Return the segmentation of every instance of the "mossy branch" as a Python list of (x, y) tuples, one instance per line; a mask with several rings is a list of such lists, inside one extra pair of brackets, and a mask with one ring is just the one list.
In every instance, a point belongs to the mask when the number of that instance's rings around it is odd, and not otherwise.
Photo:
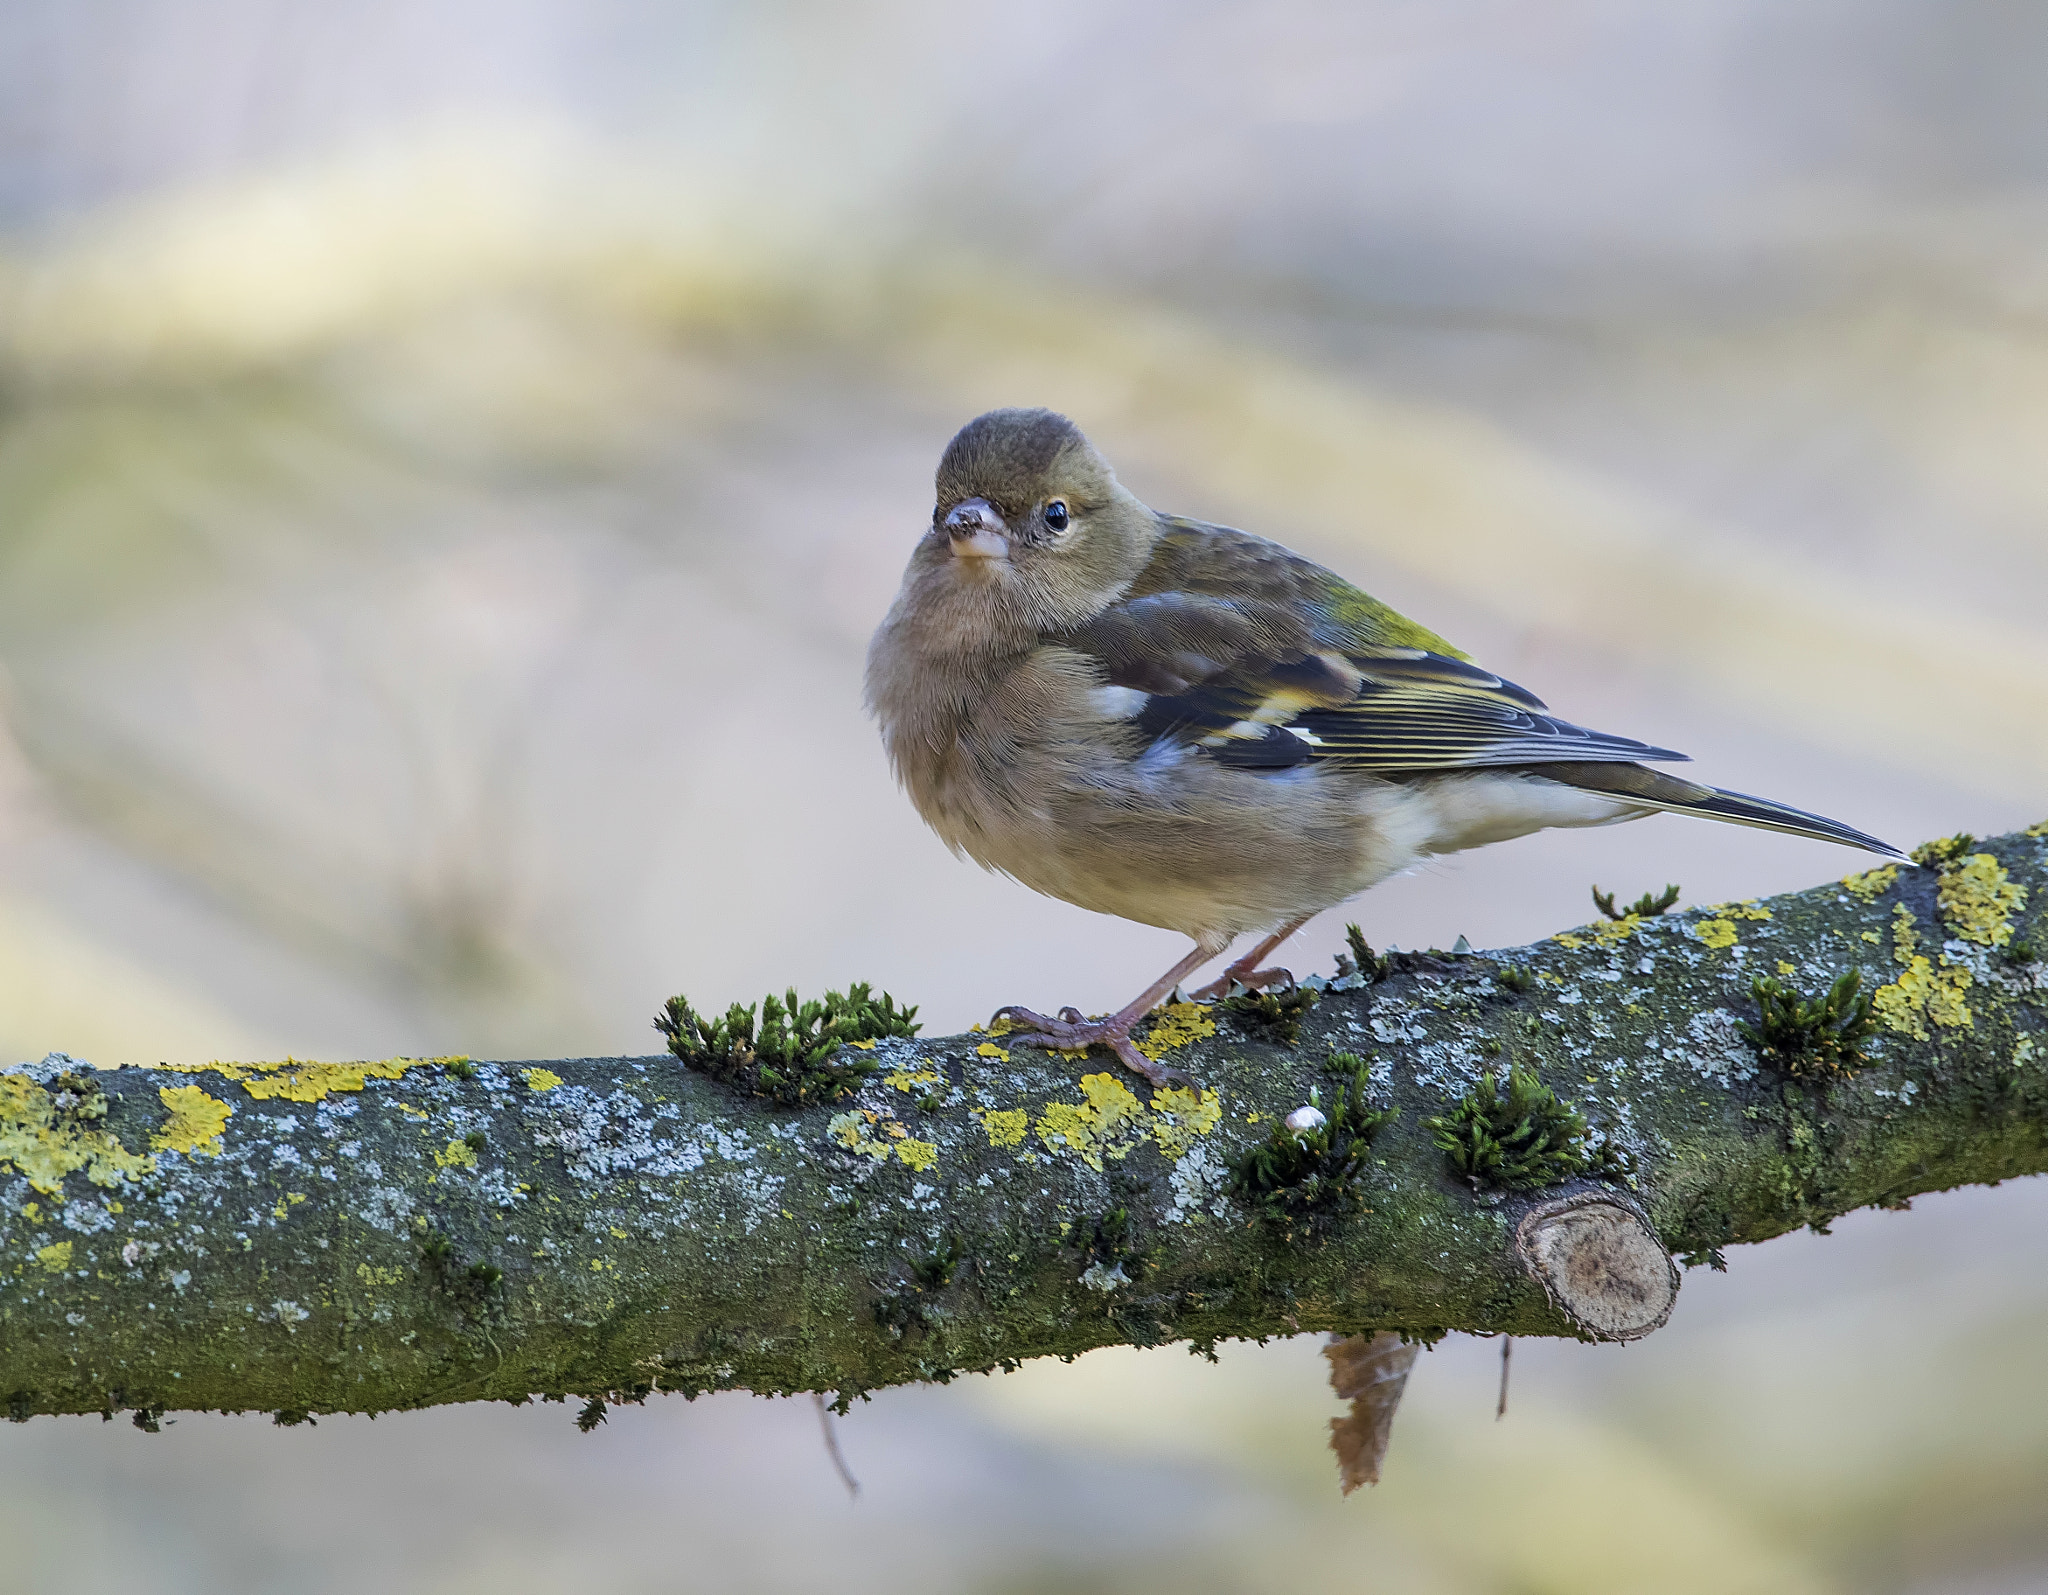
[[(916, 1039), (907, 1013), (860, 990), (818, 1008), (791, 998), (744, 1019), (671, 1006), (664, 1027), (699, 1069), (672, 1055), (514, 1064), (455, 1058), (90, 1071), (64, 1057), (0, 1074), (0, 1393), (12, 1414), (130, 1411), (145, 1428), (171, 1408), (267, 1409), (288, 1422), (324, 1412), (575, 1395), (589, 1424), (609, 1401), (719, 1389), (860, 1391), (1120, 1343), (1191, 1342), (1316, 1330), (1629, 1335), (1652, 1328), (1670, 1308), (1669, 1255), (1694, 1261), (1859, 1207), (2048, 1169), (2048, 967), (2034, 958), (2048, 896), (2048, 829), (1928, 849), (1926, 868), (1890, 867), (1768, 902), (1608, 919), (1510, 954), (1376, 954), (1357, 936), (1315, 1002), (1170, 1007), (1141, 1036), (1201, 1085), (1144, 1094), (1106, 1057), (1064, 1058), (986, 1034)], [(1623, 1273), (1644, 1287), (1641, 1302), (1588, 1298), (1583, 1280)]]

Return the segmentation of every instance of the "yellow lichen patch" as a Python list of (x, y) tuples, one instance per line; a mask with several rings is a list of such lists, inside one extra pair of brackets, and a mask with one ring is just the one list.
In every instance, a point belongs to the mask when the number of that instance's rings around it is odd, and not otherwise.
[(188, 1154), (221, 1155), (225, 1123), (235, 1110), (230, 1104), (211, 1096), (198, 1086), (159, 1087), (159, 1098), (172, 1115), (152, 1138), (152, 1148)]
[(929, 1060), (922, 1060), (924, 1066), (914, 1072), (901, 1068), (883, 1077), (886, 1085), (903, 1092), (923, 1091), (940, 1083), (943, 1077)]
[(1156, 1061), (1168, 1051), (1214, 1035), (1217, 1027), (1206, 1005), (1191, 1002), (1169, 1004), (1156, 1012), (1145, 1037), (1134, 1042), (1138, 1050), (1149, 1059)]
[(1910, 965), (1917, 953), (1918, 943), (1915, 917), (1904, 903), (1893, 905), (1894, 959), (1902, 965)]
[(1134, 1121), (1142, 1124), (1146, 1110), (1137, 1097), (1118, 1076), (1106, 1073), (1083, 1076), (1080, 1086), (1096, 1116), (1099, 1134), (1109, 1136), (1123, 1126)]
[(1724, 949), (1734, 946), (1738, 939), (1735, 925), (1728, 918), (1712, 918), (1695, 923), (1691, 928), (1693, 935), (1706, 946), (1716, 949)]
[(463, 1140), (450, 1140), (444, 1150), (434, 1153), (434, 1160), (438, 1168), (474, 1168), (478, 1161), (477, 1151)]
[(1185, 1144), (1185, 1138), (1208, 1133), (1221, 1116), (1215, 1093), (1176, 1089), (1160, 1092), (1154, 1100), (1168, 1104), (1156, 1118), (1116, 1075), (1096, 1074), (1082, 1078), (1083, 1104), (1049, 1102), (1036, 1123), (1036, 1134), (1049, 1151), (1071, 1151), (1090, 1167), (1102, 1171), (1105, 1158), (1122, 1159), (1149, 1135), (1159, 1137), (1162, 1149)]
[(1721, 917), (1732, 919), (1745, 919), (1755, 921), (1769, 921), (1773, 919), (1773, 911), (1766, 906), (1751, 900), (1744, 901), (1720, 906)]
[(982, 1122), (991, 1146), (1002, 1148), (1017, 1146), (1022, 1143), (1029, 1127), (1029, 1113), (1022, 1109), (984, 1110), (976, 1108), (970, 1111)]
[(899, 1161), (916, 1172), (923, 1173), (937, 1161), (938, 1149), (935, 1143), (907, 1137), (894, 1143), (893, 1150)]
[(991, 1042), (979, 1043), (976, 1049), (978, 1055), (985, 1057), (991, 1057), (1003, 1062), (1010, 1062), (1009, 1052)]
[(44, 1269), (52, 1273), (61, 1273), (70, 1266), (73, 1252), (73, 1243), (67, 1240), (43, 1247), (35, 1253), (36, 1260)]
[[(153, 1157), (128, 1152), (112, 1134), (91, 1126), (104, 1111), (104, 1097), (90, 1096), (98, 1111), (62, 1107), (49, 1091), (22, 1075), (0, 1075), (0, 1169), (12, 1165), (39, 1194), (58, 1195), (68, 1173), (83, 1169), (91, 1183), (105, 1187), (148, 1174), (157, 1166)], [(78, 1093), (66, 1092), (64, 1097), (77, 1101)]]
[(1796, 974), (1796, 967), (1790, 962), (1783, 960), (1778, 960), (1776, 967), (1778, 975), (1782, 977)]
[(274, 1062), (213, 1062), (203, 1065), (161, 1065), (181, 1073), (215, 1072), (236, 1083), (257, 1100), (279, 1099), (304, 1103), (319, 1102), (335, 1092), (361, 1092), (369, 1079), (399, 1079), (407, 1070), (424, 1065), (446, 1066), (466, 1059), (450, 1056), (427, 1058), (395, 1058), (337, 1063), (326, 1063), (290, 1058)]
[(2048, 819), (2026, 828), (2023, 834), (2036, 838), (2048, 838)]
[(827, 1136), (841, 1146), (860, 1155), (879, 1159), (888, 1157), (890, 1148), (887, 1139), (871, 1135), (869, 1131), (881, 1117), (872, 1110), (854, 1109), (835, 1116), (827, 1123)]
[(872, 1051), (876, 1045), (876, 1039), (869, 1039), (853, 1041), (845, 1044), (855, 1049)]
[(1611, 946), (1629, 938), (1644, 922), (1641, 915), (1628, 914), (1618, 919), (1606, 919), (1572, 932), (1555, 935), (1550, 939), (1571, 950), (1581, 950), (1589, 944), (1597, 948)]
[(1898, 877), (1898, 865), (1887, 865), (1865, 872), (1845, 877), (1841, 883), (1850, 893), (1865, 903), (1870, 903), (1895, 885)]
[(2004, 947), (2012, 940), (2012, 915), (2027, 904), (2026, 886), (2013, 882), (1993, 854), (1976, 853), (1942, 875), (1937, 895), (1942, 915), (1961, 938), (1989, 947)]
[(359, 1280), (366, 1285), (391, 1286), (401, 1284), (406, 1276), (401, 1269), (386, 1267), (375, 1267), (366, 1263), (358, 1263), (355, 1272)]
[(529, 1089), (537, 1093), (543, 1093), (560, 1086), (563, 1082), (561, 1077), (553, 1071), (543, 1068), (529, 1068), (520, 1072)]
[(1890, 1029), (1922, 1041), (1930, 1039), (1927, 1021), (1950, 1027), (1971, 1027), (1974, 1019), (1962, 994), (1972, 982), (1969, 969), (1948, 963), (1937, 969), (1925, 955), (1914, 955), (1896, 983), (1879, 988), (1871, 997), (1874, 1009)]
[(998, 1015), (986, 1027), (979, 1025), (972, 1026), (970, 1033), (983, 1033), (998, 1037), (1009, 1034), (1017, 1027), (1007, 1015)]
[(1220, 1098), (1214, 1090), (1171, 1087), (1155, 1091), (1151, 1104), (1153, 1119), (1151, 1130), (1154, 1140), (1169, 1159), (1176, 1161), (1190, 1149), (1197, 1138), (1211, 1133), (1221, 1117)]
[(1914, 915), (1903, 903), (1893, 906), (1894, 959), (1905, 968), (1897, 982), (1880, 988), (1872, 995), (1873, 1008), (1891, 1030), (1924, 1041), (1930, 1038), (1927, 1022), (1949, 1027), (1971, 1027), (1974, 1021), (1963, 994), (1973, 981), (1969, 970), (1943, 957), (1939, 967), (1918, 951), (1919, 939)]

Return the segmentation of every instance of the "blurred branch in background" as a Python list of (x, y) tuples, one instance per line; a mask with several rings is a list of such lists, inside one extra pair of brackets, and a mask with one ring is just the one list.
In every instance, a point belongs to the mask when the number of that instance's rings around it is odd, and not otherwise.
[[(1697, 515), (1539, 451), (1473, 410), (1401, 394), (1170, 307), (953, 252), (849, 235), (829, 275), (767, 219), (619, 167), (593, 185), (590, 151), (515, 127), (224, 186), (93, 222), (0, 267), (0, 367), (11, 402), (0, 444), (0, 611), (15, 733), (49, 813), (112, 845), (396, 1021), (385, 1028), (412, 1045), (561, 1050), (658, 979), (651, 945), (593, 907), (593, 871), (721, 959), (715, 929), (777, 866), (674, 856), (675, 842), (793, 802), (809, 768), (872, 766), (850, 687), (857, 639), (883, 602), (931, 440), (983, 405), (1027, 396), (1072, 410), (1186, 505), (1272, 533), (1501, 636), (1573, 651), (1579, 673), (1662, 686), (1762, 735), (1858, 760), (1876, 780), (1935, 783), (2015, 806), (2048, 784), (2043, 744), (2010, 728), (2048, 721), (2048, 643), (1932, 582), (1906, 601), (1824, 557), (1755, 548)], [(761, 789), (723, 801), (703, 781), (714, 748)], [(804, 890), (821, 919), (855, 901), (813, 873)], [(767, 715), (786, 727), (774, 748), (749, 731)]]

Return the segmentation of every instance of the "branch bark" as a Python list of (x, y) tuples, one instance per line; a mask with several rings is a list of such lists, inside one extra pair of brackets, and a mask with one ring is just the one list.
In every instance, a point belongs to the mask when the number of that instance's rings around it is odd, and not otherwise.
[[(2023, 954), (2048, 944), (2048, 826), (1975, 847), (1944, 870), (1901, 868), (1768, 901), (1597, 926), (1505, 954), (1404, 955), (1373, 985), (1325, 990), (1291, 1047), (1233, 1012), (1178, 1008), (1153, 1036), (1205, 1090), (1140, 1098), (1108, 1059), (1049, 1056), (981, 1034), (876, 1044), (881, 1070), (848, 1102), (795, 1112), (739, 1095), (664, 1056), (511, 1063), (444, 1060), (89, 1070), (59, 1056), (0, 1075), (0, 1391), (13, 1414), (214, 1408), (306, 1415), (533, 1396), (633, 1399), (655, 1390), (860, 1391), (1097, 1347), (1317, 1331), (1631, 1336), (1661, 1324), (1686, 1263), (1871, 1204), (2048, 1169), (2048, 965)], [(1455, 1174), (1423, 1125), (1508, 1057), (1532, 1066), (1635, 1164), (1634, 1178), (1506, 1194), (1476, 1190)], [(1232, 1162), (1301, 1103), (1335, 1048), (1365, 1057), (1379, 1098), (1403, 1109), (1375, 1143), (1356, 1208), (1293, 1233), (1227, 1194)], [(1885, 1027), (1852, 1077), (1815, 1083), (1780, 1074), (1739, 1031), (1760, 974), (1818, 993), (1847, 967), (1883, 987)]]

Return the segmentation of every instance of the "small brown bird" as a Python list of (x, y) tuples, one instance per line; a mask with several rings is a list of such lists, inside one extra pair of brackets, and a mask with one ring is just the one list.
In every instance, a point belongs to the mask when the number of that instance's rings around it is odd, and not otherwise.
[(1683, 760), (1685, 755), (1559, 721), (1533, 694), (1476, 666), (1458, 649), (1313, 562), (1249, 533), (1153, 512), (1120, 484), (1110, 466), (1068, 419), (1045, 409), (1000, 409), (970, 421), (948, 444), (937, 471), (935, 512), (869, 652), (866, 689), (896, 771), (922, 816), (953, 850), (1052, 897), (1189, 935), (1195, 947), (1125, 1008), (1105, 1018), (1002, 1009), (1024, 1041), (1054, 1048), (1104, 1045), (1155, 1086), (1172, 1077), (1135, 1048), (1131, 1031), (1179, 981), (1248, 932), (1261, 939), (1197, 997), (1292, 980), (1261, 961), (1309, 917), (1429, 857), (1556, 827), (1606, 825), (1666, 809), (1834, 841), (1904, 860), (1895, 848), (1830, 819), (1653, 771), (1638, 760)]

